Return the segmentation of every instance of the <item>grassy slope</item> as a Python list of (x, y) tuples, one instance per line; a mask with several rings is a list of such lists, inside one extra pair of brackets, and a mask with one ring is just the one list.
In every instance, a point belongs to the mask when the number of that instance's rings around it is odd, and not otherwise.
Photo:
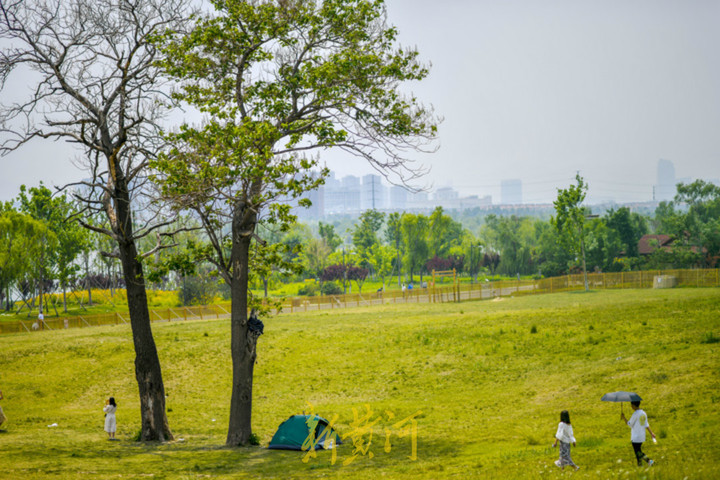
[[(352, 431), (353, 409), (364, 415), (366, 405), (383, 418), (376, 426), (370, 456), (360, 456), (347, 467), (342, 463), (353, 455), (350, 439), (338, 451), (337, 464), (331, 465), (331, 452), (322, 451), (306, 465), (298, 452), (224, 448), (231, 377), (227, 323), (214, 321), (153, 325), (166, 379), (170, 425), (180, 441), (158, 446), (131, 442), (140, 422), (129, 326), (104, 327), (0, 336), (0, 388), (7, 398), (1, 403), (10, 420), (0, 438), (3, 461), (0, 478), (134, 478), (153, 473), (156, 478), (513, 478), (555, 478), (563, 476), (552, 463), (558, 454), (550, 446), (561, 409), (569, 409), (579, 443), (572, 456), (582, 468), (574, 478), (720, 478), (720, 440), (716, 434), (720, 421), (720, 343), (702, 343), (709, 333), (720, 334), (720, 289), (679, 289), (562, 294), (447, 305), (393, 305), (364, 309), (281, 316), (267, 320), (256, 369), (253, 423), (265, 446), (279, 424), (289, 415), (310, 407), (328, 419), (337, 414), (340, 434)], [(619, 405), (598, 401), (603, 393), (620, 389), (640, 392), (653, 429), (660, 437), (659, 445), (646, 444), (645, 451), (659, 463), (651, 470), (634, 467), (628, 429), (619, 421)], [(388, 410), (400, 420), (418, 411), (418, 461), (409, 460), (411, 439), (394, 436), (390, 454), (383, 451)], [(108, 394), (118, 400), (118, 442), (105, 441), (101, 408)]]

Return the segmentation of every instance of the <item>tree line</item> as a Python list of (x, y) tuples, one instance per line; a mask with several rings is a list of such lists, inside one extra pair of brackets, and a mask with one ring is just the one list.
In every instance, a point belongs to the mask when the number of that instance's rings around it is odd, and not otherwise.
[[(555, 213), (548, 221), (527, 216), (489, 214), (480, 217), (481, 226), (473, 231), (452, 217), (459, 212), (445, 212), (440, 206), (428, 215), (418, 213), (366, 211), (352, 222), (320, 222), (316, 225), (296, 224), (277, 241), (285, 247), (287, 260), (296, 264), (296, 272), (276, 271), (271, 277), (273, 284), (289, 278), (294, 281), (317, 279), (320, 287), (304, 286), (300, 294), (334, 294), (347, 292), (349, 283), (354, 283), (358, 292), (369, 277), (381, 282), (384, 288), (391, 278), (399, 285), (414, 282), (436, 271), (454, 269), (476, 281), (479, 274), (487, 275), (547, 277), (584, 272), (611, 272), (682, 268), (715, 268), (720, 258), (720, 187), (702, 180), (677, 185), (677, 194), (673, 200), (660, 202), (653, 215), (642, 215), (625, 206), (609, 209), (601, 215), (592, 213), (591, 208), (583, 203), (588, 186), (580, 176), (576, 184), (560, 190), (553, 205)], [(267, 294), (268, 277), (261, 280)], [(643, 252), (638, 249), (643, 236), (645, 248)]]
[[(476, 282), (478, 276), (525, 276), (546, 277), (582, 272), (582, 249), (590, 272), (612, 272), (655, 269), (716, 267), (720, 250), (720, 187), (699, 180), (689, 184), (679, 184), (675, 200), (659, 204), (653, 217), (633, 212), (627, 207), (611, 208), (602, 215), (593, 215), (587, 206), (579, 204), (575, 221), (582, 219), (583, 248), (572, 248), (573, 239), (562, 226), (563, 194), (578, 185), (559, 191), (555, 214), (550, 220), (489, 214), (480, 219), (482, 225), (473, 232), (439, 206), (431, 214), (366, 210), (357, 219), (311, 224), (292, 222), (282, 231), (260, 221), (257, 234), (268, 245), (275, 245), (275, 260), (252, 272), (250, 286), (268, 298), (270, 289), (277, 290), (280, 285), (311, 279), (318, 281), (302, 286), (299, 295), (338, 294), (353, 290), (360, 292), (368, 278), (386, 287), (424, 281), (434, 271), (454, 270)], [(67, 311), (67, 291), (91, 287), (122, 288), (125, 284), (116, 276), (117, 260), (97, 253), (107, 248), (103, 236), (88, 232), (69, 219), (79, 211), (80, 203), (64, 195), (52, 196), (51, 190), (42, 185), (28, 189), (23, 186), (17, 198), (0, 206), (0, 294), (5, 310), (22, 309), (43, 301), (43, 293), (61, 291), (63, 298), (62, 310)], [(188, 229), (175, 247), (160, 251), (148, 263), (149, 275), (156, 288), (178, 290), (178, 305), (209, 304), (219, 295), (229, 299), (229, 289), (210, 262), (196, 263), (196, 250), (208, 242), (207, 234), (199, 229)], [(638, 248), (641, 237), (650, 234), (668, 236), (671, 242), (664, 249), (656, 238), (646, 242), (654, 251), (641, 255)], [(17, 301), (10, 305), (10, 288), (15, 289)]]

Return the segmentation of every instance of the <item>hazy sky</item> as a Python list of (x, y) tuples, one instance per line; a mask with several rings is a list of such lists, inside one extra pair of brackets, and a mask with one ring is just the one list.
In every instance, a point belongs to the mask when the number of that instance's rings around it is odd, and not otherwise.
[[(440, 127), (440, 149), (436, 154), (416, 158), (432, 169), (426, 180), (436, 187), (452, 186), (463, 194), (492, 195), (494, 203), (499, 203), (501, 179), (522, 179), (524, 202), (551, 202), (558, 188), (569, 186), (578, 170), (590, 184), (589, 200), (650, 201), (659, 158), (672, 160), (678, 178), (720, 179), (720, 0), (608, 0), (598, 1), (494, 0), (387, 0), (390, 23), (398, 27), (402, 44), (419, 48), (421, 58), (433, 64), (429, 78), (410, 89), (445, 119)], [(59, 144), (38, 142), (0, 160), (0, 201), (16, 196), (20, 184), (61, 184), (83, 177), (70, 161), (76, 154)], [(339, 176), (372, 172), (361, 161), (336, 155), (322, 156)]]

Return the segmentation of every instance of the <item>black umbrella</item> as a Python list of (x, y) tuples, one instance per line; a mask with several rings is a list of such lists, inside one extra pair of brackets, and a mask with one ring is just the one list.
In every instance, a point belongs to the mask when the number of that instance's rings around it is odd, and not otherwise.
[(621, 413), (622, 411), (622, 402), (627, 402), (642, 401), (641, 397), (637, 393), (631, 392), (620, 391), (618, 392), (613, 392), (605, 394), (601, 399), (601, 401), (616, 402), (621, 402)]

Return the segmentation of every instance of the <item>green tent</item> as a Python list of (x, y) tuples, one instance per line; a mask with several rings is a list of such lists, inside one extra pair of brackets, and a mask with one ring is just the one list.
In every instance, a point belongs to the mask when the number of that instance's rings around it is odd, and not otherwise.
[(323, 418), (316, 415), (293, 415), (286, 420), (279, 426), (268, 447), (270, 449), (299, 450), (307, 450), (311, 448), (318, 449), (322, 448), (331, 449), (336, 445), (342, 443), (339, 436), (336, 431), (329, 426), (329, 422)]

